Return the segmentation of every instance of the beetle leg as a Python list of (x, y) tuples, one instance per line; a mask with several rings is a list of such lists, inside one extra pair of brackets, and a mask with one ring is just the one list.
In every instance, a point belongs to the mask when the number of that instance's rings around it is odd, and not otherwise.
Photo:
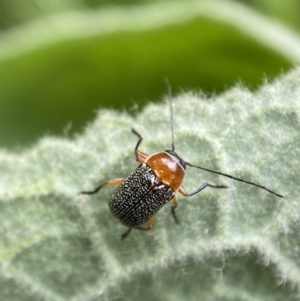
[[(153, 222), (154, 218), (152, 217), (148, 219), (147, 223), (147, 227), (138, 227), (134, 229), (136, 229), (144, 231), (147, 231), (151, 229), (152, 227)], [(121, 240), (124, 240), (129, 234), (132, 230), (134, 228), (128, 228), (128, 230), (121, 235)]]
[(198, 193), (207, 187), (215, 188), (220, 189), (225, 189), (229, 187), (226, 185), (217, 185), (213, 183), (207, 182), (206, 182), (201, 185), (194, 191), (190, 193), (187, 192), (183, 187), (184, 186), (180, 186), (178, 190), (182, 195), (187, 197), (190, 196), (194, 195)]
[(148, 156), (147, 154), (140, 151), (138, 149), (143, 139), (143, 138), (140, 133), (139, 133), (133, 128), (132, 127), (132, 131), (139, 139), (136, 146), (134, 151), (135, 153), (136, 161), (140, 163), (143, 163), (146, 159)]
[(128, 230), (121, 235), (121, 240), (124, 240), (129, 234), (132, 230), (132, 228), (128, 228)]
[(154, 218), (155, 217), (150, 217), (147, 222), (147, 226), (145, 227), (138, 227), (134, 229), (136, 229), (144, 231), (147, 231), (151, 229), (152, 227), (153, 222)]
[(136, 161), (140, 163), (144, 163), (144, 162), (148, 156), (147, 154), (140, 151), (137, 151), (136, 155), (137, 157)]
[(173, 204), (171, 208), (171, 212), (175, 222), (177, 225), (181, 225), (179, 224), (181, 223), (179, 218), (177, 216), (175, 212), (176, 207), (177, 209), (177, 203), (178, 205), (177, 200), (175, 194), (174, 197), (171, 199)]
[(95, 194), (104, 186), (108, 186), (117, 185), (121, 184), (124, 180), (123, 178), (115, 178), (117, 179), (110, 180), (100, 185), (93, 190), (91, 191), (82, 191), (77, 194), (87, 194), (92, 195), (90, 194)]

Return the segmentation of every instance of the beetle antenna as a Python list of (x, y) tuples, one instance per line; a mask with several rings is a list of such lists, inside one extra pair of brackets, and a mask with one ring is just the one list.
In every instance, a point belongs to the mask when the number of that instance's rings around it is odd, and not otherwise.
[(231, 179), (239, 181), (250, 185), (258, 187), (265, 190), (274, 195), (278, 197), (284, 198), (284, 196), (275, 192), (271, 190), (266, 187), (259, 184), (241, 179), (228, 174), (212, 170), (199, 166), (194, 165), (188, 162), (185, 162), (187, 166), (194, 167), (200, 169), (217, 174), (227, 177)]
[(168, 79), (166, 78), (165, 77), (165, 82), (167, 87), (168, 97), (170, 112), (170, 120), (171, 126), (172, 144), (172, 151), (175, 151), (175, 143), (174, 136), (173, 119), (173, 108), (172, 95), (172, 91), (171, 86)]

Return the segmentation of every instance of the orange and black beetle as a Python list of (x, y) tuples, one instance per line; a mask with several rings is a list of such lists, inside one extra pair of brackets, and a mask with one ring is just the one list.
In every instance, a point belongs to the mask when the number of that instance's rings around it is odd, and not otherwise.
[(176, 224), (181, 224), (175, 212), (177, 205), (175, 193), (177, 191), (186, 197), (194, 195), (207, 187), (216, 188), (229, 188), (225, 185), (217, 185), (212, 183), (206, 182), (202, 184), (193, 192), (187, 193), (181, 184), (184, 178), (186, 166), (194, 167), (211, 172), (242, 182), (259, 187), (279, 197), (285, 197), (261, 185), (232, 176), (227, 174), (197, 166), (183, 160), (175, 151), (171, 89), (168, 83), (168, 87), (171, 118), (172, 150), (167, 150), (150, 155), (145, 154), (138, 149), (143, 139), (141, 135), (134, 129), (131, 130), (139, 139), (134, 151), (136, 159), (140, 164), (126, 179), (119, 178), (108, 181), (102, 184), (92, 191), (83, 191), (79, 194), (96, 194), (103, 186), (120, 185), (114, 192), (109, 202), (109, 208), (113, 215), (120, 220), (120, 222), (129, 229), (121, 236), (123, 240), (133, 229), (143, 230), (146, 231), (151, 229), (154, 216), (164, 205), (170, 201), (173, 203), (171, 210), (172, 215)]

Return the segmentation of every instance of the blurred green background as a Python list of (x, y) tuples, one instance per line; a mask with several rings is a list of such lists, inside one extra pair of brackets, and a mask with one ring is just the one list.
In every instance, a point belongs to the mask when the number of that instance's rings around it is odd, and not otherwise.
[[(283, 72), (288, 71), (298, 62), (261, 43), (234, 24), (203, 15), (180, 18), (181, 11), (175, 11), (178, 3), (183, 2), (188, 9), (189, 1), (104, 0), (51, 1), (41, 0), (0, 0), (0, 147), (19, 150), (32, 144), (45, 134), (70, 136), (81, 131), (86, 123), (92, 120), (96, 110), (103, 108), (113, 108), (121, 111), (125, 110), (134, 115), (148, 102), (159, 101), (166, 92), (163, 77), (169, 77), (174, 94), (190, 89), (201, 91), (209, 95), (221, 92), (241, 82), (253, 91), (266, 79), (271, 80)], [(270, 22), (277, 21), (294, 33), (300, 32), (300, 2), (296, 0), (245, 0), (243, 1), (225, 1), (230, 9), (232, 3), (241, 5)], [(167, 20), (164, 25), (156, 25), (156, 20)], [(168, 21), (169, 12), (178, 17)], [(110, 28), (110, 24), (119, 24), (114, 28)], [(217, 9), (219, 1), (214, 1)]]

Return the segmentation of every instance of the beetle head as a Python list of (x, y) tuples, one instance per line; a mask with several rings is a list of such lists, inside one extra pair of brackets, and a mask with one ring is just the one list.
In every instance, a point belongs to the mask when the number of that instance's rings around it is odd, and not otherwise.
[(165, 152), (166, 152), (172, 156), (183, 168), (185, 171), (186, 169), (186, 164), (184, 160), (173, 150), (165, 150)]

